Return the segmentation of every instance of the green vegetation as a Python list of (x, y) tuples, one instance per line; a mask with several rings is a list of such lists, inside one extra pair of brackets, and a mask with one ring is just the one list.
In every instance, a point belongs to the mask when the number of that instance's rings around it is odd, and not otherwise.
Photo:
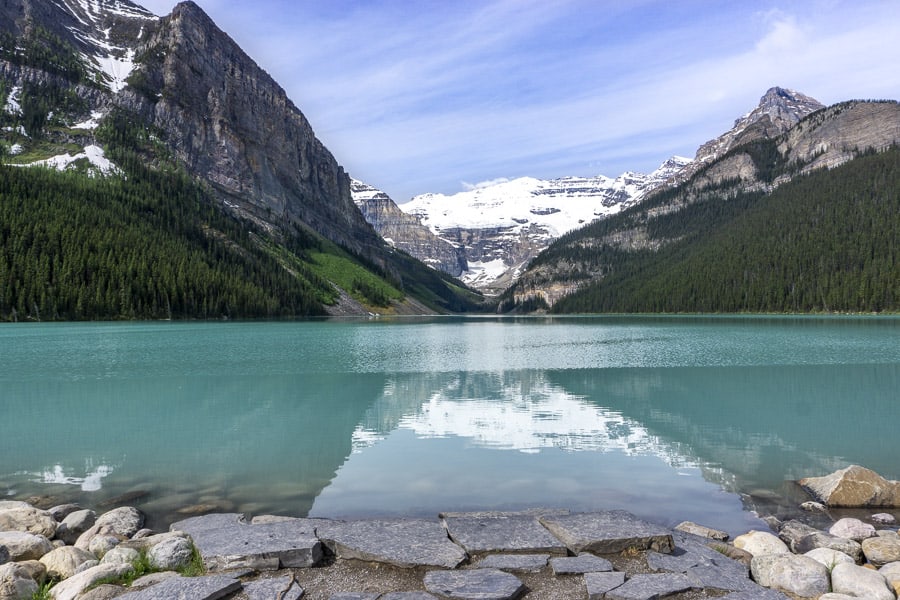
[(50, 590), (55, 583), (52, 581), (48, 581), (43, 584), (39, 587), (37, 591), (32, 594), (32, 600), (52, 600), (52, 597), (50, 593)]
[(18, 38), (10, 32), (0, 32), (0, 58), (16, 65), (32, 67), (54, 75), (63, 77), (74, 83), (84, 82), (89, 83), (83, 64), (75, 48), (49, 31), (32, 23), (27, 29), (27, 34)]
[[(646, 219), (646, 204), (564, 237), (534, 262), (538, 264), (559, 261), (581, 265), (586, 272), (601, 272), (604, 276), (554, 305), (553, 312), (875, 312), (900, 310), (900, 228), (896, 219), (900, 211), (900, 149), (894, 148), (882, 153), (868, 152), (838, 168), (800, 177), (769, 195), (760, 193), (710, 194), (678, 211)], [(651, 242), (659, 242), (657, 250), (627, 251), (607, 243), (596, 246), (587, 241), (643, 224)], [(765, 180), (788, 168), (758, 143), (750, 154), (757, 163), (771, 166)], [(654, 204), (672, 200), (674, 191), (652, 199)]]

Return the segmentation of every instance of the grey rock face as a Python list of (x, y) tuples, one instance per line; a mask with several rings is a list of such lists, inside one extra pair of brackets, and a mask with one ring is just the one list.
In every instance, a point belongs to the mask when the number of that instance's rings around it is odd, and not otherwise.
[(15, 563), (0, 565), (0, 600), (30, 600), (38, 591), (38, 584), (29, 576), (28, 571)]
[(566, 555), (566, 546), (537, 521), (536, 516), (511, 513), (482, 513), (474, 514), (444, 515), (443, 521), (451, 538), (469, 553), (515, 552), (520, 553), (547, 553), (557, 555)]
[(575, 574), (581, 574), (599, 572), (608, 572), (613, 570), (613, 566), (611, 562), (607, 560), (588, 553), (583, 553), (576, 557), (560, 557), (552, 558), (550, 562), (554, 575)]
[(339, 558), (384, 562), (403, 568), (426, 566), (454, 568), (467, 558), (464, 550), (449, 540), (443, 527), (438, 522), (418, 519), (390, 519), (384, 520), (350, 521), (336, 521), (317, 527), (317, 534)]
[(895, 600), (894, 593), (884, 575), (876, 571), (850, 564), (839, 564), (831, 572), (832, 589), (836, 593), (841, 593), (856, 597), (874, 600)]
[(828, 506), (839, 507), (883, 507), (900, 506), (900, 482), (888, 481), (873, 471), (857, 465), (852, 465), (826, 476), (801, 479), (799, 483), (817, 499)]
[(670, 530), (642, 520), (624, 511), (606, 511), (602, 512), (542, 517), (539, 521), (576, 554), (586, 551), (601, 554), (610, 554), (631, 548), (642, 549), (650, 549), (663, 553), (670, 553), (675, 546)]
[(584, 577), (589, 600), (600, 600), (606, 597), (606, 593), (624, 584), (625, 580), (625, 573), (619, 572), (599, 572), (597, 573), (587, 573)]
[(687, 591), (693, 588), (693, 584), (687, 576), (678, 574), (639, 574), (634, 576), (621, 586), (617, 587), (606, 594), (606, 598), (613, 600), (649, 600)]
[(304, 595), (304, 590), (295, 582), (291, 576), (258, 580), (243, 585), (243, 592), (248, 596), (249, 600), (270, 600), (276, 598), (283, 600), (298, 600)]
[(516, 576), (493, 569), (476, 569), (474, 570), (446, 571), (432, 571), (426, 574), (424, 581), (426, 589), (430, 592), (439, 596), (462, 600), (511, 600), (518, 597), (525, 589), (524, 585)]
[(232, 593), (241, 589), (242, 585), (239, 580), (225, 575), (212, 575), (208, 576), (191, 578), (183, 577), (170, 578), (156, 585), (139, 591), (122, 594), (119, 598), (130, 600), (170, 600), (174, 598), (182, 598), (194, 600), (214, 600), (225, 597)]
[(44, 555), (53, 550), (53, 546), (46, 537), (23, 532), (11, 531), (9, 532), (0, 532), (0, 546), (6, 547), (10, 560), (14, 561), (33, 560), (38, 560)]
[(211, 571), (216, 571), (246, 567), (261, 570), (273, 570), (281, 568), (306, 568), (318, 564), (322, 557), (321, 544), (315, 535), (314, 528), (303, 519), (286, 522), (251, 525), (244, 522), (240, 514), (217, 514), (190, 518), (173, 524), (171, 529), (182, 531), (190, 535), (202, 557), (205, 566)]

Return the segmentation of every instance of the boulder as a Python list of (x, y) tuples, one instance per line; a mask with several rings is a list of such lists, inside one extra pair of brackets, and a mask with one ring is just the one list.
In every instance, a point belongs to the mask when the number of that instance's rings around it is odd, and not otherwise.
[(147, 555), (148, 561), (151, 567), (161, 570), (178, 570), (190, 564), (193, 556), (194, 547), (189, 539), (174, 536), (154, 545), (148, 550)]
[(105, 554), (99, 564), (119, 564), (132, 565), (140, 559), (140, 551), (120, 545), (111, 549)]
[(64, 546), (55, 549), (40, 558), (40, 562), (45, 565), (48, 574), (51, 578), (64, 579), (71, 577), (77, 573), (80, 566), (89, 561), (97, 559), (94, 555), (84, 550), (71, 546)]
[(786, 544), (776, 536), (770, 533), (757, 531), (754, 530), (735, 538), (734, 542), (734, 546), (740, 549), (747, 551), (755, 557), (763, 555), (789, 553), (790, 551)]
[(50, 595), (53, 600), (74, 600), (88, 588), (103, 579), (121, 577), (134, 570), (131, 565), (98, 565), (81, 572), (61, 582), (50, 589)]
[(791, 520), (783, 523), (779, 530), (778, 536), (792, 551), (796, 552), (796, 545), (806, 536), (820, 532), (818, 530), (797, 520)]
[(53, 538), (55, 534), (57, 526), (57, 522), (48, 512), (31, 507), (25, 508), (17, 508), (0, 511), (0, 531), (21, 531), (45, 536), (49, 539)]
[(54, 506), (46, 510), (57, 522), (61, 522), (70, 514), (82, 510), (82, 507), (76, 504), (69, 503)]
[(4, 511), (8, 510), (24, 508), (34, 508), (29, 503), (22, 501), (16, 501), (0, 500), (0, 511)]
[(890, 525), (896, 523), (896, 518), (892, 514), (886, 513), (878, 513), (871, 516), (870, 519), (874, 522), (883, 525)]
[(27, 571), (16, 563), (8, 563), (10, 564), (0, 565), (0, 600), (31, 600), (38, 591), (38, 585), (29, 575)]
[(89, 549), (91, 540), (98, 535), (114, 536), (121, 540), (130, 539), (143, 526), (144, 516), (138, 509), (131, 507), (120, 507), (107, 512), (97, 518), (95, 524), (78, 537), (75, 545), (84, 549)]
[(689, 521), (685, 521), (675, 526), (676, 530), (706, 538), (722, 541), (727, 541), (730, 535), (726, 532), (709, 528)]
[(98, 535), (91, 538), (88, 550), (99, 559), (103, 558), (105, 554), (114, 548), (120, 543), (120, 539), (118, 537), (110, 535)]
[(895, 582), (900, 583), (900, 562), (894, 562), (882, 566), (879, 570), (880, 573), (885, 576), (888, 581), (893, 584)]
[(84, 509), (74, 511), (65, 516), (57, 528), (56, 533), (56, 537), (69, 545), (74, 545), (82, 534), (93, 526), (96, 521), (96, 514), (91, 510)]
[(8, 549), (9, 556), (11, 561), (37, 560), (52, 550), (53, 546), (46, 537), (25, 532), (13, 531), (7, 532), (0, 532), (0, 546), (4, 546)]
[(865, 523), (859, 519), (851, 518), (842, 518), (832, 525), (828, 532), (835, 536), (855, 540), (853, 541), (861, 542), (865, 539), (877, 536), (875, 528), (870, 524)]
[(818, 548), (805, 553), (804, 555), (824, 565), (830, 571), (838, 564), (845, 563), (856, 564), (853, 558), (841, 552), (827, 548)]
[(126, 547), (138, 550), (148, 550), (152, 547), (174, 538), (178, 538), (190, 540), (190, 536), (186, 533), (182, 531), (173, 531), (164, 533), (148, 535), (144, 537), (136, 537), (121, 543), (120, 545)]
[(863, 540), (862, 545), (862, 550), (868, 562), (877, 567), (881, 567), (888, 564), (900, 561), (900, 536), (894, 535), (886, 537), (876, 537)]
[(16, 564), (25, 569), (31, 579), (38, 583), (39, 586), (45, 582), (47, 578), (47, 570), (44, 564), (37, 560), (20, 561)]
[(800, 508), (808, 512), (827, 512), (827, 507), (823, 504), (819, 502), (808, 501), (801, 504)]
[(895, 600), (894, 592), (884, 575), (876, 571), (855, 565), (849, 564), (839, 564), (831, 571), (832, 592), (873, 600)]
[(814, 598), (830, 591), (829, 573), (827, 568), (822, 564), (811, 558), (801, 555), (787, 554), (754, 556), (751, 566), (755, 579), (759, 572), (761, 577), (756, 581), (766, 587), (805, 598)]
[(853, 465), (826, 476), (800, 479), (799, 483), (819, 501), (830, 507), (866, 508), (875, 507), (891, 508), (900, 506), (900, 482), (886, 480), (875, 472), (857, 465)]
[(858, 563), (862, 561), (862, 549), (860, 544), (856, 541), (845, 538), (836, 537), (824, 532), (817, 532), (801, 539), (794, 547), (793, 551), (801, 554), (817, 548), (827, 548), (841, 552), (848, 555)]

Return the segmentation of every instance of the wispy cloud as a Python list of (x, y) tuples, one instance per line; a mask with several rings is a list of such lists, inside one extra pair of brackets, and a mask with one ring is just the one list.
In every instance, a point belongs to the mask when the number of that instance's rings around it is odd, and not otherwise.
[[(858, 97), (897, 98), (900, 90), (900, 27), (895, 1), (772, 0), (761, 10), (755, 3), (673, 2), (652, 0), (599, 3), (592, 0), (461, 0), (457, 2), (387, 0), (317, 3), (264, 0), (248, 4), (222, 0), (198, 0), (202, 7), (284, 86), (326, 144), (353, 175), (385, 190), (400, 202), (425, 191), (454, 192), (467, 182), (519, 176), (616, 175), (625, 170), (651, 170), (672, 154), (692, 155), (700, 144), (729, 128), (735, 118), (753, 108), (761, 95), (773, 84), (794, 88), (827, 103)], [(153, 0), (147, 6), (159, 13), (169, 12), (172, 2)]]

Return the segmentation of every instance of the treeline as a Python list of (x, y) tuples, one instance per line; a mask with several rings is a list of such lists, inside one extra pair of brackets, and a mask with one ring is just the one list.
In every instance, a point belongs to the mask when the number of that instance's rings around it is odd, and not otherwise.
[(223, 214), (199, 186), (182, 174), (131, 171), (127, 180), (116, 178), (90, 178), (78, 173), (59, 173), (49, 169), (0, 166), (0, 320), (55, 320), (266, 317), (301, 316), (323, 314), (322, 302), (332, 292), (328, 283), (308, 273), (290, 273), (254, 240), (252, 229)]
[[(606, 276), (553, 305), (554, 313), (607, 312), (873, 312), (900, 311), (900, 152), (896, 147), (882, 153), (868, 152), (843, 166), (794, 179), (771, 194), (739, 194), (730, 198), (711, 196), (674, 213), (660, 215), (646, 221), (648, 238), (668, 241), (656, 250), (626, 251), (608, 244), (598, 248), (575, 244), (575, 237), (553, 249), (556, 260), (570, 253), (569, 261), (588, 260), (606, 267)], [(637, 217), (626, 213), (594, 227), (600, 235)], [(771, 158), (761, 151), (755, 158)]]

